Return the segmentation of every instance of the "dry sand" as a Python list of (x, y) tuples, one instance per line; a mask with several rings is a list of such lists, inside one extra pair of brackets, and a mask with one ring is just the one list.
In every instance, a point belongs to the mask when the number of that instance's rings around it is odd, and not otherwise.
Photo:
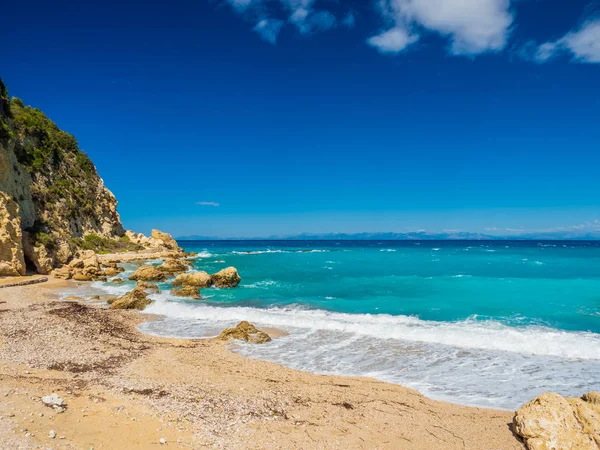
[[(524, 449), (523, 445), (511, 431), (512, 412), (465, 407), (427, 399), (414, 390), (366, 378), (321, 376), (290, 369), (271, 363), (248, 359), (228, 351), (226, 343), (213, 340), (184, 340), (157, 338), (139, 333), (134, 327), (148, 317), (134, 312), (109, 310), (98, 304), (57, 301), (56, 289), (73, 283), (50, 279), (47, 283), (0, 289), (0, 449), (156, 449), (160, 448), (335, 449)], [(44, 405), (39, 398), (54, 392), (65, 399), (68, 409), (61, 414)], [(55, 430), (56, 438), (49, 438), (49, 430)]]

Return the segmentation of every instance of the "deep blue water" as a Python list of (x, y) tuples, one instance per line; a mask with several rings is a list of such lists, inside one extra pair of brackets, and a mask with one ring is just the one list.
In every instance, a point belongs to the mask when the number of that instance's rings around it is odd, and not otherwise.
[(414, 387), (433, 397), (467, 404), (512, 408), (547, 389), (574, 396), (600, 387), (600, 242), (464, 241), (208, 241), (179, 243), (188, 251), (199, 252), (194, 269), (211, 273), (235, 265), (243, 280), (236, 289), (204, 289), (202, 302), (171, 297), (168, 283), (162, 284), (163, 292), (148, 311), (163, 315), (165, 320), (143, 324), (142, 329), (150, 333), (191, 337), (211, 336), (240, 320), (249, 320), (260, 326), (282, 328), (290, 335), (262, 346), (234, 344), (236, 352), (315, 372), (370, 376)]

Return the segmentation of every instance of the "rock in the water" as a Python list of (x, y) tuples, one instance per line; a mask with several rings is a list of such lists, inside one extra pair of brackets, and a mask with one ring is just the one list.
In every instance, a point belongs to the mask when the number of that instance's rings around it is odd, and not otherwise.
[(234, 328), (225, 329), (219, 336), (220, 340), (238, 339), (257, 344), (269, 342), (272, 340), (269, 335), (255, 328), (255, 326), (246, 321), (242, 321)]
[(194, 299), (199, 299), (201, 298), (200, 294), (200, 290), (198, 287), (190, 286), (182, 286), (184, 287), (176, 288), (172, 289), (171, 292), (172, 295), (180, 297), (190, 297)]
[(147, 294), (142, 288), (136, 287), (130, 292), (119, 298), (118, 298), (111, 302), (109, 302), (111, 309), (131, 309), (142, 310), (146, 308), (146, 307), (153, 302), (147, 298)]
[(235, 267), (229, 267), (216, 273), (211, 276), (212, 284), (217, 287), (235, 287), (240, 283), (241, 279)]
[(149, 294), (154, 293), (160, 293), (160, 291), (157, 285), (155, 284), (143, 281), (138, 281), (136, 287), (137, 288), (144, 290), (145, 292)]
[(158, 267), (161, 271), (170, 274), (174, 274), (186, 272), (189, 268), (187, 264), (186, 264), (180, 260), (176, 259), (166, 259), (163, 264)]
[(166, 278), (166, 274), (156, 267), (152, 266), (142, 266), (133, 273), (129, 278), (130, 280), (141, 281), (164, 281)]
[(19, 207), (15, 201), (6, 193), (0, 191), (0, 276), (16, 276), (25, 275), (26, 270), (22, 242), (21, 221), (19, 213)]
[(89, 274), (77, 273), (75, 274), (74, 274), (72, 278), (76, 281), (91, 281), (93, 278), (93, 276)]
[(555, 393), (544, 393), (523, 406), (515, 415), (513, 422), (515, 432), (522, 437), (529, 450), (598, 450), (600, 446), (600, 394), (593, 392), (576, 399), (566, 399)]
[(191, 286), (195, 287), (202, 288), (210, 287), (211, 283), (211, 277), (208, 273), (201, 271), (202, 272), (186, 273), (182, 274), (176, 277), (172, 284), (175, 286)]
[(103, 273), (106, 276), (115, 276), (119, 273), (120, 273), (117, 269), (109, 267), (104, 270)]
[(120, 284), (124, 283), (124, 280), (121, 278), (115, 278), (111, 280), (111, 282), (116, 284)]

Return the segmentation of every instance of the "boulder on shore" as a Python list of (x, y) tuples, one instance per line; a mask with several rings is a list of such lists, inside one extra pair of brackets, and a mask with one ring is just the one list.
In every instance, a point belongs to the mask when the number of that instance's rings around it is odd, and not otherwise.
[(0, 192), (0, 276), (18, 276), (25, 275), (26, 268), (22, 243), (21, 221), (19, 211), (19, 206), (9, 195), (4, 192)]
[(600, 393), (592, 392), (580, 398), (565, 398), (555, 393), (544, 393), (523, 406), (515, 415), (513, 422), (515, 433), (522, 437), (529, 450), (598, 450), (600, 446)]
[(226, 288), (229, 287), (235, 287), (240, 283), (241, 279), (235, 267), (228, 267), (212, 275), (211, 278), (212, 284), (216, 287)]
[(238, 339), (257, 344), (269, 342), (271, 341), (271, 337), (267, 334), (259, 330), (253, 325), (246, 321), (242, 321), (234, 328), (230, 328), (226, 329), (219, 335), (218, 339), (223, 340)]
[(208, 273), (201, 271), (202, 272), (186, 273), (182, 274), (176, 277), (173, 282), (173, 286), (191, 286), (201, 288), (205, 288), (210, 287), (211, 283), (211, 277)]
[(119, 298), (109, 301), (110, 309), (131, 309), (142, 310), (146, 308), (152, 301), (147, 298), (147, 294), (142, 288), (136, 287), (130, 292)]
[(130, 280), (139, 281), (164, 281), (166, 278), (166, 274), (156, 267), (152, 266), (142, 266), (133, 273), (129, 278)]
[(151, 238), (159, 245), (172, 250), (178, 250), (179, 246), (175, 240), (170, 234), (162, 232), (156, 229), (152, 229)]
[(182, 286), (184, 287), (175, 288), (171, 290), (171, 294), (175, 296), (182, 297), (190, 297), (194, 299), (200, 299), (201, 297), (199, 288), (194, 286)]

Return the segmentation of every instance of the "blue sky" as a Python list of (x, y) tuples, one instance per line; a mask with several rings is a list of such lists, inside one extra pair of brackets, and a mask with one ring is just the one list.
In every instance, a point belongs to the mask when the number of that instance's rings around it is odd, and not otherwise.
[(600, 3), (585, 1), (529, 0), (382, 0), (378, 1), (316, 0), (249, 0), (33, 2), (3, 2), (2, 11), (0, 73), (12, 94), (43, 110), (62, 128), (74, 134), (120, 202), (119, 210), (126, 227), (145, 232), (156, 226), (177, 235), (262, 236), (308, 232), (463, 230), (502, 234), (508, 229), (600, 229), (600, 23)]

